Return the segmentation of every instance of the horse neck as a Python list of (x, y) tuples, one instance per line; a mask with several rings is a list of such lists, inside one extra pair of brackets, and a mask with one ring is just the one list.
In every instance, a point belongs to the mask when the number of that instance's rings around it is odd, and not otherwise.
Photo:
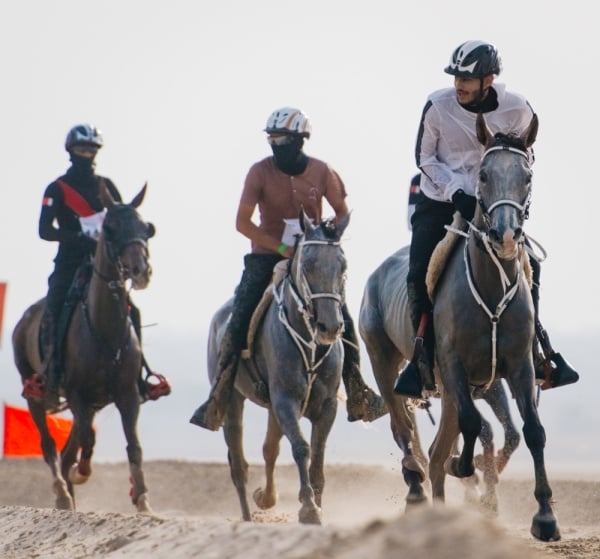
[(299, 277), (297, 269), (297, 263), (293, 263), (289, 276), (285, 278), (284, 289), (282, 295), (282, 302), (288, 320), (293, 329), (305, 338), (309, 337), (310, 333), (306, 323), (305, 316), (299, 307), (307, 303), (302, 298), (299, 289)]
[(102, 334), (104, 338), (122, 337), (125, 330), (128, 326), (127, 320), (128, 312), (128, 298), (122, 275), (117, 266), (109, 257), (108, 246), (102, 234), (98, 241), (93, 263), (94, 269), (90, 283), (87, 298), (87, 304), (90, 322), (94, 330)]

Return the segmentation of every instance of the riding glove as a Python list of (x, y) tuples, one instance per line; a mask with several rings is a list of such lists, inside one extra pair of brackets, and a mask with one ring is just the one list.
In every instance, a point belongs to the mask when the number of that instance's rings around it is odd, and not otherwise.
[(473, 196), (467, 195), (461, 188), (454, 193), (452, 197), (452, 201), (456, 210), (460, 212), (461, 216), (468, 221), (472, 220), (475, 212), (476, 202), (476, 198)]

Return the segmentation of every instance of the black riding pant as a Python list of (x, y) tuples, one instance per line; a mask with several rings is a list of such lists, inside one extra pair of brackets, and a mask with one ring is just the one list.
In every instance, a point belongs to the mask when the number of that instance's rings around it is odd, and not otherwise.
[(418, 199), (411, 221), (412, 227), (412, 235), (409, 259), (409, 270), (407, 276), (408, 291), (411, 295), (411, 316), (416, 330), (420, 314), (432, 311), (432, 304), (427, 294), (426, 281), (427, 268), (433, 252), (436, 246), (446, 234), (445, 226), (452, 222), (454, 210), (454, 205), (450, 203), (435, 201), (423, 195)]

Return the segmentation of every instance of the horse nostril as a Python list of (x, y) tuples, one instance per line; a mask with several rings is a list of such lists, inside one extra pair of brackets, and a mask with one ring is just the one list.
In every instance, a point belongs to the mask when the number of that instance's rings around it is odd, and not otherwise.
[(488, 232), (488, 236), (492, 242), (499, 244), (502, 244), (502, 237), (498, 231), (494, 229), (490, 229)]
[(514, 235), (513, 237), (515, 241), (519, 241), (521, 239), (523, 232), (522, 228), (517, 228), (514, 233)]
[(316, 327), (317, 325), (317, 329), (322, 333), (326, 333), (327, 332), (327, 328), (326, 327), (323, 323), (317, 322)]

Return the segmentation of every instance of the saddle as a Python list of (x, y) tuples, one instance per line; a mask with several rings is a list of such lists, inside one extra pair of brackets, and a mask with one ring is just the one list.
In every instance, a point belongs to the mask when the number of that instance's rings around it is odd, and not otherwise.
[[(433, 301), (436, 286), (443, 273), (447, 262), (454, 250), (457, 242), (462, 235), (456, 231), (468, 232), (468, 222), (463, 218), (459, 212), (455, 212), (453, 216), (453, 221), (444, 237), (436, 246), (433, 252), (428, 266), (426, 278), (426, 283), (428, 295), (431, 301)], [(523, 269), (524, 274), (530, 289), (533, 285), (532, 270), (529, 258), (524, 258)]]

